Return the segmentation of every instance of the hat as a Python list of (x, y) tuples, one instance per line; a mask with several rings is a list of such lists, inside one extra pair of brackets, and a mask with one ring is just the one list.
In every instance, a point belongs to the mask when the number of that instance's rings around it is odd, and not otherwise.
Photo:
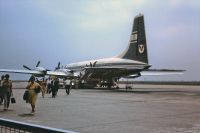
[(35, 77), (33, 76), (31, 76), (29, 80), (31, 81), (35, 81)]
[(9, 78), (9, 74), (6, 74), (5, 77), (7, 80)]

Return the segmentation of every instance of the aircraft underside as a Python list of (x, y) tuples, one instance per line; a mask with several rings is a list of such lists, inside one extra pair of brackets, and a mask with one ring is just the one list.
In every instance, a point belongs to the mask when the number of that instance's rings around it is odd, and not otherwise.
[(119, 79), (120, 78), (124, 76), (134, 74), (139, 75), (141, 74), (139, 74), (141, 70), (135, 69), (136, 70), (119, 69), (115, 70), (117, 69), (106, 69), (106, 71), (102, 69), (97, 69), (99, 70), (94, 69), (89, 71), (85, 71), (85, 73), (81, 76), (80, 76), (79, 80), (79, 84), (82, 84), (79, 86), (84, 87), (83, 84), (84, 84), (88, 87), (89, 83), (90, 84), (90, 88), (92, 87), (96, 87), (98, 84), (101, 88), (103, 86), (110, 88), (113, 86), (114, 86), (114, 82), (118, 81)]

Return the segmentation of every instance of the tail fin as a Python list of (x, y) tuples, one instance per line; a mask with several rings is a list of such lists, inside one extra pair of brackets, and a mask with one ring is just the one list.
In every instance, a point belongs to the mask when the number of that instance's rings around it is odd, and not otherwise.
[(119, 56), (118, 57), (126, 59), (128, 59), (140, 61), (145, 63), (149, 63), (148, 62), (147, 47), (146, 42), (145, 30), (144, 21), (144, 16), (140, 14), (134, 18), (134, 22), (130, 39), (129, 45), (127, 49)]

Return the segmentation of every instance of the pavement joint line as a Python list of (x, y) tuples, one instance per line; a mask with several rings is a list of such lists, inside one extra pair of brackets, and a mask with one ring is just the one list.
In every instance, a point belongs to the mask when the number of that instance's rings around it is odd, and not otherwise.
[(159, 118), (157, 119), (162, 118), (167, 118), (176, 116), (180, 116), (185, 115), (183, 116), (187, 115), (196, 114), (196, 113), (200, 114), (200, 111), (196, 112), (191, 112), (178, 114), (170, 115), (159, 116), (155, 117), (151, 117), (139, 119), (129, 120), (124, 121), (122, 120), (123, 121), (108, 122), (96, 124), (94, 124), (83, 126), (71, 128), (68, 129), (73, 130), (87, 127), (102, 126), (108, 126), (113, 124), (124, 123), (135, 121), (140, 121), (148, 119)]

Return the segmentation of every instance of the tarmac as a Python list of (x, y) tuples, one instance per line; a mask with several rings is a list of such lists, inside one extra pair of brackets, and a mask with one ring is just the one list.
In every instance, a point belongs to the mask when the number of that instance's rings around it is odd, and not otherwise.
[(118, 90), (98, 89), (73, 89), (70, 95), (67, 95), (63, 89), (60, 89), (56, 98), (51, 98), (51, 95), (47, 94), (42, 99), (41, 93), (39, 94), (36, 106), (36, 112), (34, 115), (30, 114), (31, 108), (22, 98), (25, 89), (12, 89), (17, 102), (16, 104), (11, 104), (9, 111), (3, 111), (3, 105), (0, 106), (0, 117), (19, 121), (62, 129), (83, 133), (200, 133), (200, 86), (164, 85), (134, 85), (135, 89), (129, 90), (122, 89)]

